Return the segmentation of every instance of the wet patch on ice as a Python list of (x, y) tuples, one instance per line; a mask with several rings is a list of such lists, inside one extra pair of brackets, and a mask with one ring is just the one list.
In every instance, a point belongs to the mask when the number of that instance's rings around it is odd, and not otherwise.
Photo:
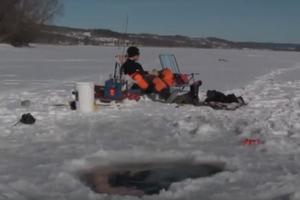
[(159, 163), (159, 162), (132, 164), (123, 164), (107, 167), (96, 167), (92, 169), (86, 170), (79, 173), (79, 179), (92, 190), (97, 193), (102, 193), (116, 195), (121, 195), (140, 196), (157, 194), (163, 190), (168, 190), (173, 183), (180, 182), (189, 179), (195, 179), (213, 176), (218, 173), (225, 171), (225, 163), (219, 162), (196, 163), (183, 161), (181, 162), (177, 161), (175, 162), (165, 162)]

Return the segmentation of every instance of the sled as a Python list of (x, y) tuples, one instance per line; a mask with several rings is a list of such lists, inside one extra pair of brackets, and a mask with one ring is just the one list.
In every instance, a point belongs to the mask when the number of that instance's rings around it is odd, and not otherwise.
[[(119, 101), (120, 102), (126, 99), (138, 101), (143, 94), (142, 90), (136, 89), (132, 89), (127, 82), (121, 72), (121, 67), (125, 60), (125, 56), (118, 55), (116, 57), (116, 61), (114, 69), (114, 73), (112, 77), (106, 81), (104, 85), (95, 85), (95, 98), (103, 102)], [(174, 85), (170, 88), (172, 93), (177, 94), (184, 92), (186, 88), (195, 81), (196, 76), (200, 74), (194, 73), (189, 74), (185, 73), (182, 73), (175, 56), (172, 54), (160, 54), (159, 57), (162, 69), (169, 68), (174, 73), (175, 81)]]
[(138, 101), (141, 97), (141, 95), (142, 95), (140, 90), (137, 90), (129, 89), (127, 83), (125, 82), (119, 82), (118, 80), (114, 79), (110, 79), (106, 81), (105, 85), (95, 85), (95, 100), (99, 100), (101, 102), (105, 103), (109, 103), (113, 101), (117, 102), (121, 102), (126, 99)]
[(208, 102), (200, 101), (199, 103), (195, 104), (179, 104), (175, 107), (178, 108), (184, 106), (191, 105), (197, 107), (209, 107), (215, 110), (219, 110), (234, 111), (248, 104), (242, 103), (230, 103), (212, 102)]
[(200, 102), (197, 106), (204, 106), (209, 107), (215, 110), (221, 110), (234, 111), (240, 108), (245, 105), (247, 104), (243, 103), (229, 103), (213, 102)]

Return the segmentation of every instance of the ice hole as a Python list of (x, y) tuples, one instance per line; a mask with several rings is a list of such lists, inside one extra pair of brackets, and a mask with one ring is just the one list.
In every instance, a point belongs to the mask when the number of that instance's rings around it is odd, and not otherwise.
[(106, 167), (97, 167), (80, 173), (79, 176), (80, 180), (87, 186), (97, 193), (138, 196), (158, 194), (161, 190), (168, 190), (172, 183), (180, 182), (189, 179), (194, 179), (212, 176), (225, 170), (225, 164), (220, 162), (216, 163), (197, 163), (175, 162), (171, 162), (167, 163), (146, 163), (128, 165), (128, 164)]

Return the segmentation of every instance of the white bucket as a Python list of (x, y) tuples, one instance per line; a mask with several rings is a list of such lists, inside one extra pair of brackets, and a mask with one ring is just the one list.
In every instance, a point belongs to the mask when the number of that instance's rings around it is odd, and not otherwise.
[(94, 84), (90, 82), (78, 82), (76, 85), (78, 93), (79, 101), (79, 110), (82, 112), (86, 113), (90, 113), (94, 111)]

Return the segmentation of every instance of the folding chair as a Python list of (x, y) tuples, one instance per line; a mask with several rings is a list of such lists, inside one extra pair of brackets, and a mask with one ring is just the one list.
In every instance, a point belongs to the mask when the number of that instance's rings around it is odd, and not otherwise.
[(187, 87), (194, 82), (195, 82), (195, 78), (200, 74), (196, 73), (189, 73), (191, 74), (182, 73), (179, 66), (177, 61), (175, 55), (171, 54), (160, 54), (159, 56), (160, 62), (162, 69), (166, 69), (167, 68), (171, 69), (174, 74), (175, 79), (175, 83), (174, 88), (176, 90), (183, 91)]

